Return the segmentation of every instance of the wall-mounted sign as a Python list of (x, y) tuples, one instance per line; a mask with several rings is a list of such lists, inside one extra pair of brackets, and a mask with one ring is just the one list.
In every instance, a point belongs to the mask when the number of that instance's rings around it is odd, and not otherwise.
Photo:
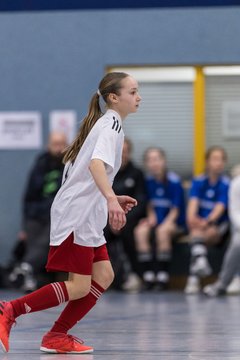
[(42, 125), (41, 114), (38, 112), (0, 112), (0, 149), (38, 149), (42, 147)]
[(54, 131), (58, 131), (63, 132), (65, 133), (67, 137), (68, 143), (72, 142), (76, 135), (76, 133), (77, 115), (75, 111), (66, 111), (62, 110), (64, 111), (54, 111), (50, 112), (49, 117), (49, 130), (50, 132)]

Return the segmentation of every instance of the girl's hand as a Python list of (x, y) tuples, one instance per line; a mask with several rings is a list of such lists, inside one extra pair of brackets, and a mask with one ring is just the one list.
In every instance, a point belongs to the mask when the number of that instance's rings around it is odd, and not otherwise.
[(191, 229), (202, 228), (202, 223), (201, 218), (200, 218), (197, 216), (193, 216), (189, 218), (188, 221), (188, 227)]
[(123, 196), (117, 196), (117, 199), (120, 205), (125, 213), (126, 214), (130, 211), (131, 211), (133, 207), (137, 206), (137, 200), (129, 196), (121, 195)]
[(122, 229), (125, 226), (126, 222), (126, 217), (125, 212), (121, 206), (120, 205), (117, 197), (111, 197), (113, 198), (109, 198), (107, 202), (108, 206), (109, 219), (109, 223), (111, 227), (114, 231), (118, 231)]

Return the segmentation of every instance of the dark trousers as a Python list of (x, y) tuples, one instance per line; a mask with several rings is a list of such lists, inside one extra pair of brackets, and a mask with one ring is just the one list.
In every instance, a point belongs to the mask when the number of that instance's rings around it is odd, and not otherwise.
[(42, 222), (34, 220), (27, 220), (25, 226), (25, 230), (27, 234), (27, 243), (26, 252), (22, 260), (22, 261), (30, 264), (33, 268), (35, 273), (37, 273), (43, 270), (46, 264), (49, 249), (50, 233), (50, 222)]

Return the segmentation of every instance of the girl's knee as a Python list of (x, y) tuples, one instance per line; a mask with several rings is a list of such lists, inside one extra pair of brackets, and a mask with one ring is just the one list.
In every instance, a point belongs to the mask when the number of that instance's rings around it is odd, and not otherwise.
[(159, 240), (160, 242), (163, 237), (164, 239), (170, 237), (171, 235), (171, 230), (167, 228), (165, 228), (161, 227), (156, 230), (156, 235)]
[(114, 272), (112, 268), (108, 268), (110, 269), (106, 269), (103, 271), (98, 273), (93, 276), (93, 280), (99, 284), (100, 286), (106, 290), (112, 283), (115, 277)]
[(112, 269), (109, 274), (108, 277), (108, 279), (107, 279), (109, 286), (108, 284), (108, 288), (112, 283), (114, 281), (115, 275), (113, 269)]
[(144, 233), (144, 235), (148, 233), (150, 228), (148, 224), (145, 222), (140, 222), (134, 229), (134, 236), (138, 238), (139, 237), (141, 237)]
[(76, 282), (72, 281), (69, 281), (69, 283), (67, 287), (68, 289), (69, 296), (69, 300), (76, 300), (84, 297), (88, 295), (90, 291), (90, 283), (88, 284), (80, 284)]
[(90, 291), (90, 286), (83, 286), (83, 287), (76, 289), (75, 288), (74, 294), (75, 296), (74, 297), (75, 299), (79, 299), (84, 297), (88, 295)]
[(137, 251), (148, 251), (149, 247), (150, 238), (149, 237), (149, 233), (147, 232), (145, 233), (140, 231), (137, 233), (135, 233), (135, 244)]
[(115, 276), (114, 273), (113, 269), (112, 268), (110, 269), (106, 272), (103, 275), (100, 281), (102, 282), (102, 286), (105, 290), (106, 289), (111, 285), (113, 281)]

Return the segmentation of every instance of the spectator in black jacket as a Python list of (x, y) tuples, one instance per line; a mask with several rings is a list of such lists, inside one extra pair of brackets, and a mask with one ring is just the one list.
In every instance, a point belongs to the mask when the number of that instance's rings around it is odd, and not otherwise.
[(18, 238), (26, 250), (22, 258), (20, 263), (15, 266), (9, 277), (10, 281), (15, 282), (20, 275), (24, 278), (23, 286), (23, 290), (28, 291), (34, 290), (37, 286), (37, 276), (42, 270), (46, 262), (49, 246), (50, 218), (50, 209), (54, 198), (61, 185), (62, 175), (64, 166), (62, 162), (62, 152), (67, 145), (66, 137), (63, 133), (53, 132), (49, 135), (47, 151), (38, 156), (30, 173), (27, 183), (23, 200), (23, 229), (18, 233)]
[(131, 160), (132, 144), (129, 139), (125, 138), (124, 143), (122, 157), (122, 165), (114, 180), (113, 187), (114, 192), (119, 195), (123, 194), (128, 195), (138, 200), (138, 205), (127, 214), (127, 222), (124, 228), (119, 232), (113, 231), (108, 225), (105, 229), (105, 235), (111, 259), (115, 268), (115, 286), (124, 290), (136, 290), (140, 285), (140, 280), (138, 276), (139, 271), (138, 267), (135, 244), (133, 233), (135, 227), (141, 218), (145, 216), (146, 206), (145, 185), (144, 176), (141, 170), (133, 164)]

